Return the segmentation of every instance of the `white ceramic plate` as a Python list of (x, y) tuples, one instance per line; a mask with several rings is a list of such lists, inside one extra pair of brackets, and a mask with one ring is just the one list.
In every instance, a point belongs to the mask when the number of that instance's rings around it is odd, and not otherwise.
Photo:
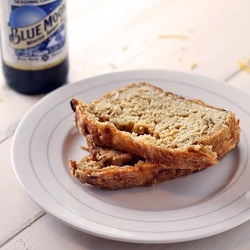
[[(159, 243), (176, 242), (196, 239), (216, 234), (234, 227), (246, 221), (250, 218), (248, 191), (250, 187), (247, 180), (250, 166), (249, 157), (250, 124), (249, 97), (243, 93), (223, 83), (214, 80), (191, 74), (158, 70), (142, 70), (121, 72), (99, 76), (60, 88), (48, 95), (35, 105), (20, 124), (16, 132), (12, 147), (12, 157), (14, 169), (21, 184), (28, 193), (42, 208), (73, 227), (88, 233), (111, 239), (130, 242), (151, 243)], [(169, 91), (191, 98), (199, 98), (212, 105), (231, 110), (236, 113), (241, 122), (241, 140), (237, 148), (222, 159), (218, 165), (196, 174), (164, 183), (153, 187), (146, 187), (116, 191), (105, 191), (96, 189), (88, 185), (81, 184), (71, 176), (68, 166), (68, 157), (79, 161), (85, 153), (79, 147), (85, 144), (84, 138), (76, 133), (72, 122), (73, 113), (70, 107), (70, 99), (75, 96), (87, 102), (100, 97), (106, 92), (137, 81), (147, 81)]]

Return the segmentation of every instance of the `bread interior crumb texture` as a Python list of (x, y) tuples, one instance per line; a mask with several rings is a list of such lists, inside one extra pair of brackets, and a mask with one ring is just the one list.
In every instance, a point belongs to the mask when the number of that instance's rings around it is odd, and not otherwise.
[(107, 96), (94, 102), (88, 106), (89, 112), (100, 122), (109, 122), (114, 124), (116, 128), (122, 131), (126, 131), (131, 133), (131, 135), (153, 143), (157, 145), (165, 144), (170, 148), (179, 148), (186, 147), (190, 145), (196, 145), (209, 138), (216, 133), (227, 126), (232, 113), (224, 110), (205, 106), (197, 101), (192, 101), (170, 93), (161, 91), (157, 88), (153, 88), (146, 85), (134, 85), (139, 87), (131, 88), (131, 91), (115, 91)]

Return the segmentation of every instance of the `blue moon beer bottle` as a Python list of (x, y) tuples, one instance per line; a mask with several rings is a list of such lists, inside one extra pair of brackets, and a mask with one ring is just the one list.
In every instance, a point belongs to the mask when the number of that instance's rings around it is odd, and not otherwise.
[(11, 88), (18, 92), (25, 94), (37, 94), (49, 92), (62, 85), (66, 82), (68, 71), (68, 56), (66, 36), (66, 5), (65, 0), (0, 0), (0, 7), (1, 35), (1, 48), (3, 72), (7, 83)]

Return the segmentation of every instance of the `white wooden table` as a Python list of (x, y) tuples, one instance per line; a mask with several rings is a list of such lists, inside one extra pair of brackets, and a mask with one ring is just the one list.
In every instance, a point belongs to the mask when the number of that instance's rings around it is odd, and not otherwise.
[[(69, 84), (73, 84), (78, 81), (99, 74), (123, 70), (156, 68), (192, 72), (225, 81), (229, 84), (241, 89), (250, 94), (250, 71), (247, 65), (250, 61), (250, 0), (244, 0), (152, 0), (105, 0), (76, 0), (68, 2), (68, 31), (70, 58)], [(27, 96), (16, 93), (6, 86), (2, 73), (0, 71), (0, 245), (1, 249), (30, 249), (34, 250), (49, 249), (127, 249), (153, 250), (166, 249), (250, 249), (250, 221), (229, 231), (210, 237), (193, 241), (170, 244), (153, 245), (125, 243), (98, 238), (75, 230), (65, 225), (41, 209), (28, 197), (19, 184), (12, 168), (10, 153), (13, 136), (18, 123), (24, 115), (43, 96)]]

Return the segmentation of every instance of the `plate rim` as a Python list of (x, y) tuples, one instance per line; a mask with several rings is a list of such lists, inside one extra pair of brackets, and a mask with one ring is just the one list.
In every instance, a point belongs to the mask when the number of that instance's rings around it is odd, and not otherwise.
[[(24, 189), (32, 199), (41, 207), (46, 210), (32, 195), (27, 189), (21, 179), (18, 173), (17, 168), (15, 164), (15, 160), (14, 151), (16, 139), (20, 130), (25, 122), (34, 111), (45, 103), (46, 103), (47, 99), (53, 98), (54, 95), (59, 95), (63, 92), (67, 92), (68, 88), (69, 89), (75, 88), (76, 89), (86, 81), (93, 81), (111, 76), (115, 78), (123, 77), (121, 75), (134, 74), (146, 74), (144, 73), (157, 74), (161, 73), (168, 74), (172, 74), (172, 77), (175, 77), (176, 73), (180, 78), (185, 76), (198, 79), (198, 78), (203, 81), (205, 80), (211, 82), (222, 84), (228, 88), (233, 89), (241, 94), (239, 95), (248, 96), (244, 92), (238, 89), (233, 86), (226, 84), (225, 82), (204, 76), (186, 72), (166, 70), (160, 69), (145, 69), (143, 70), (136, 70), (120, 71), (99, 75), (84, 79), (73, 84), (65, 85), (47, 95), (40, 100), (25, 114), (23, 118), (18, 125), (12, 142), (11, 149), (11, 159), (13, 168), (19, 182)], [(78, 229), (87, 233), (95, 235), (100, 237), (109, 239), (129, 242), (148, 243), (163, 243), (178, 242), (190, 240), (203, 238), (215, 234), (212, 232), (209, 234), (201, 235), (197, 237), (189, 237), (188, 239), (184, 238), (176, 240), (159, 241), (144, 239), (139, 241), (130, 237), (120, 236), (115, 234), (106, 234), (94, 232), (89, 229), (83, 228), (79, 225), (73, 224), (66, 218), (61, 217), (56, 214), (56, 212), (48, 211), (47, 211), (63, 221), (70, 226)], [(239, 220), (238, 226), (249, 219), (249, 218), (240, 222)], [(235, 222), (234, 225), (222, 231), (225, 231), (236, 226)], [(248, 116), (249, 114), (248, 110), (247, 112)], [(91, 221), (86, 220), (90, 223)], [(100, 84), (95, 84), (98, 86)]]

